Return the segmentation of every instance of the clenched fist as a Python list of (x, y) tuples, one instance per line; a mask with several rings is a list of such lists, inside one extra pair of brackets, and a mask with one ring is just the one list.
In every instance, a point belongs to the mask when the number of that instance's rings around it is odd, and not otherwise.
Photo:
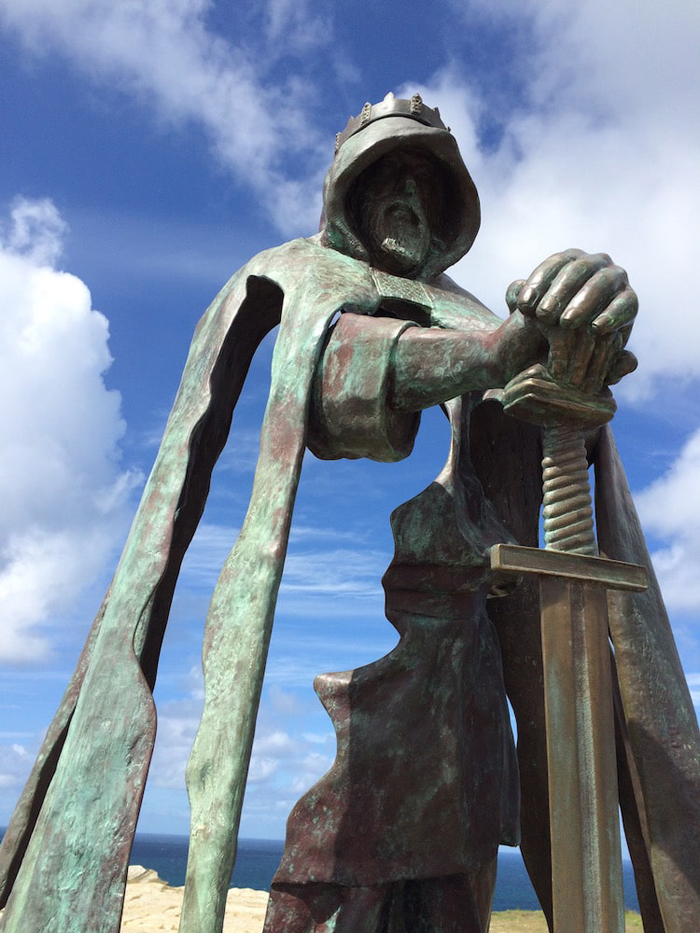
[(636, 368), (637, 362), (633, 354), (624, 349), (638, 309), (638, 300), (635, 292), (630, 288), (625, 271), (614, 264), (607, 254), (589, 254), (572, 249), (551, 256), (538, 266), (526, 280), (517, 280), (509, 286), (506, 296), (509, 309), (533, 320), (549, 343), (548, 370), (554, 379), (594, 394), (605, 385), (614, 383)]

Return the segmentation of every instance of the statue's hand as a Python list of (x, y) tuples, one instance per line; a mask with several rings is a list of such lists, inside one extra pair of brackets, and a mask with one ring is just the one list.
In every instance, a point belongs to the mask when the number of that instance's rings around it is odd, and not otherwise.
[(626, 273), (605, 254), (589, 254), (572, 249), (551, 256), (537, 267), (527, 280), (518, 280), (510, 285), (505, 298), (511, 311), (517, 311), (534, 322), (549, 343), (548, 368), (555, 379), (593, 393), (598, 392), (603, 385), (614, 383), (636, 368), (637, 362), (635, 356), (624, 349), (638, 308), (637, 294), (629, 287)]

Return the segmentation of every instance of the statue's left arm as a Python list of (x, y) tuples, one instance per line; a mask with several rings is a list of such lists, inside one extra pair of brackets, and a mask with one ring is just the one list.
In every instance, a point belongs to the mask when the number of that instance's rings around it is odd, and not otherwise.
[(436, 328), (406, 330), (396, 347), (390, 405), (400, 410), (420, 410), (469, 391), (503, 387), (509, 380), (533, 364), (545, 361), (554, 379), (594, 394), (605, 384), (614, 383), (636, 367), (636, 358), (624, 348), (638, 307), (636, 294), (629, 286), (626, 273), (605, 254), (587, 254), (575, 249), (552, 255), (535, 269), (528, 279), (514, 281), (505, 293), (511, 316), (492, 329), (464, 327), (467, 333)]
[[(421, 327), (391, 318), (342, 314), (330, 337), (317, 375), (314, 396), (317, 418), (312, 420), (312, 450), (316, 423), (337, 439), (335, 453), (321, 451), (320, 456), (367, 456), (382, 460), (397, 460), (409, 453), (417, 424), (409, 415), (471, 391), (503, 387), (512, 378), (536, 362), (545, 362), (556, 379), (594, 393), (636, 367), (636, 359), (623, 348), (637, 310), (637, 300), (624, 272), (607, 257), (571, 250), (551, 256), (526, 279), (511, 284), (505, 296), (511, 313), (505, 321), (472, 320), (466, 310), (460, 328)], [(378, 432), (383, 441), (377, 446), (372, 438)], [(381, 451), (388, 434), (388, 447)]]

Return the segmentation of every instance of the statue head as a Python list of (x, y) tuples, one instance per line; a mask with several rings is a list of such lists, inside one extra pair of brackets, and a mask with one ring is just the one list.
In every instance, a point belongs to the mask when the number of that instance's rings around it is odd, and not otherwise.
[(367, 103), (359, 117), (351, 118), (344, 132), (337, 137), (335, 158), (324, 185), (324, 212), (321, 227), (324, 244), (393, 274), (426, 280), (433, 278), (464, 255), (471, 246), (479, 227), (480, 215), (478, 195), (449, 129), (444, 126), (438, 112), (425, 106), (417, 94), (410, 100), (396, 100), (391, 94), (373, 107)]

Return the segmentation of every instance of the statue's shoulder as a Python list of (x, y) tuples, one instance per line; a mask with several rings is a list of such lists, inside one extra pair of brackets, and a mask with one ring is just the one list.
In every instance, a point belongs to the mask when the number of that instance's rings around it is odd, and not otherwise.
[(319, 248), (308, 238), (298, 238), (264, 250), (251, 257), (235, 274), (235, 277), (254, 275), (264, 275), (272, 277), (283, 272), (286, 268), (299, 266), (311, 260)]
[(313, 308), (324, 314), (328, 303), (337, 307), (374, 309), (378, 298), (367, 264), (321, 244), (319, 236), (307, 238), (299, 238), (256, 254), (228, 280), (197, 324), (196, 339), (201, 340), (204, 334), (224, 332), (242, 308), (255, 309), (259, 303), (246, 304), (246, 297), (265, 296), (266, 283), (276, 287), (285, 299), (297, 299), (283, 302), (287, 309), (295, 304), (309, 312)]
[(282, 272), (288, 268), (293, 270), (306, 269), (311, 264), (327, 267), (351, 264), (357, 267), (365, 266), (365, 264), (344, 255), (326, 246), (321, 244), (320, 235), (309, 237), (300, 237), (256, 254), (240, 271), (245, 271), (249, 274), (262, 274), (276, 272)]
[(474, 295), (459, 285), (449, 276), (443, 273), (434, 279), (428, 287), (433, 302), (435, 323), (445, 327), (460, 329), (465, 327), (489, 330), (493, 330), (502, 324), (503, 320), (493, 312)]
[(303, 281), (308, 283), (310, 277), (317, 281), (333, 276), (330, 282), (346, 280), (350, 276), (361, 280), (369, 277), (369, 268), (366, 263), (343, 254), (321, 243), (320, 234), (306, 238), (298, 238), (256, 254), (235, 274), (234, 278), (260, 276), (276, 282), (284, 290), (296, 287)]

